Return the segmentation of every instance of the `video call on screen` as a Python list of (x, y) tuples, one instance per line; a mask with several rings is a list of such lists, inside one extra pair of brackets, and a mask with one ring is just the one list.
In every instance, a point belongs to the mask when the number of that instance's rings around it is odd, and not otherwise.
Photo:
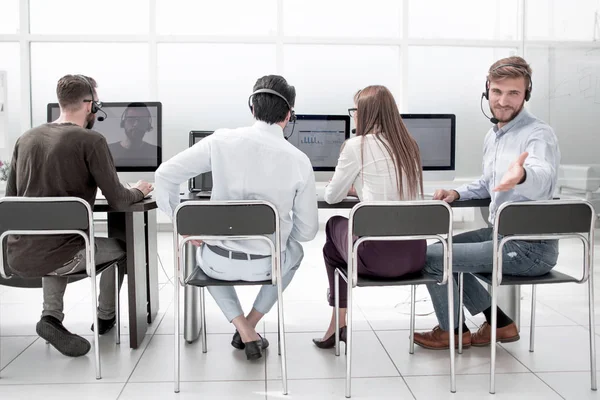
[[(158, 167), (158, 140), (158, 111), (156, 106), (105, 106), (101, 109), (108, 115), (103, 121), (96, 120), (92, 129), (106, 137), (116, 167)], [(59, 117), (60, 111), (56, 106), (52, 111), (50, 123)], [(100, 111), (95, 117), (104, 115)]]

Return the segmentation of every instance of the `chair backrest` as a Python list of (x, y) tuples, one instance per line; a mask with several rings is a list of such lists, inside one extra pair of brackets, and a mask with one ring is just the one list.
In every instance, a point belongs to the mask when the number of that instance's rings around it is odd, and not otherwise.
[(420, 236), (443, 235), (449, 234), (452, 229), (452, 209), (443, 201), (415, 201), (407, 202), (397, 201), (395, 202), (363, 202), (354, 207), (351, 213), (352, 224), (351, 229), (354, 235), (359, 236)]
[(582, 200), (549, 200), (547, 201), (534, 201), (505, 203), (499, 209), (496, 216), (495, 227), (499, 235), (555, 235), (588, 232), (593, 231), (596, 216), (593, 208), (589, 202)]
[(237, 236), (251, 236), (272, 234), (277, 231), (279, 224), (279, 217), (276, 209), (272, 204), (262, 201), (226, 201), (220, 202), (190, 201), (181, 204), (175, 211), (175, 229), (178, 234), (183, 235)]
[[(93, 225), (93, 217), (91, 206), (85, 200), (75, 197), (5, 197), (0, 199), (0, 236), (10, 231), (37, 231), (40, 235), (49, 234), (58, 231), (82, 231), (87, 233), (93, 245), (93, 233), (89, 233)], [(0, 274), (8, 275), (7, 260), (7, 254), (5, 250), (6, 240), (2, 240), (0, 244)], [(38, 279), (26, 280), (16, 279), (10, 286), (27, 287), (38, 287)], [(0, 284), (6, 284), (5, 279), (0, 279)]]
[(88, 203), (81, 199), (70, 197), (53, 197), (39, 198), (17, 197), (5, 197), (0, 200), (0, 234), (10, 230), (32, 230), (39, 231), (66, 230), (79, 230), (86, 231), (90, 228), (91, 214), (91, 209)]

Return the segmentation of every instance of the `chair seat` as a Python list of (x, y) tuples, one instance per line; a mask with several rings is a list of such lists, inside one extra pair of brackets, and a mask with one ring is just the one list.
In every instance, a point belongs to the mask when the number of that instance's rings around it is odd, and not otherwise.
[[(440, 282), (434, 276), (422, 271), (399, 278), (382, 278), (366, 276), (358, 276), (357, 287), (397, 286), (416, 285), (420, 284), (435, 283)], [(345, 276), (347, 275), (347, 271), (339, 268), (337, 269)]]
[[(521, 276), (505, 275), (503, 276), (501, 286), (508, 285), (527, 285), (550, 284), (577, 282), (580, 280), (578, 279), (566, 274), (556, 271), (550, 271), (549, 273), (539, 276)], [(477, 278), (491, 285), (491, 273), (480, 273), (478, 274), (474, 274)]]
[(203, 287), (210, 286), (244, 286), (267, 285), (272, 285), (272, 280), (256, 281), (244, 281), (240, 280), (232, 281), (220, 280), (211, 278), (204, 273), (200, 267), (196, 267), (192, 274), (185, 283), (188, 285)]
[[(42, 277), (24, 278), (13, 275), (11, 278), (7, 279), (0, 277), (0, 286), (5, 286), (23, 288), (42, 288)], [(72, 283), (89, 277), (85, 271), (84, 272), (67, 275), (69, 279), (68, 283)], [(97, 275), (98, 275), (107, 268), (111, 267), (114, 263), (108, 263), (96, 267), (96, 271)]]

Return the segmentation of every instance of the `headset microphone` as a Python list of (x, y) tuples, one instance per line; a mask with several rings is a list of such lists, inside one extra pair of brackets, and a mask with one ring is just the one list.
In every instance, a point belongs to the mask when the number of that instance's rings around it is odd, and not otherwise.
[(105, 111), (100, 108), (97, 110), (105, 115), (103, 116), (101, 116), (97, 117), (97, 120), (101, 122), (105, 120), (106, 117), (107, 119), (107, 115)]
[(483, 92), (481, 97), (480, 104), (481, 110), (485, 117), (489, 119), (491, 123), (496, 124), (500, 121), (497, 118), (493, 117), (490, 118), (485, 112), (483, 108), (483, 100), (486, 96), (485, 92)]

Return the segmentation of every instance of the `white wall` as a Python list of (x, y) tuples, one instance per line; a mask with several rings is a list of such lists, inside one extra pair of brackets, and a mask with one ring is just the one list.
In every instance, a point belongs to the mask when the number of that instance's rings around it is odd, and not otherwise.
[(1, 159), (9, 158), (15, 141), (28, 127), (45, 122), (46, 104), (55, 101), (55, 83), (66, 73), (83, 73), (95, 77), (99, 84), (99, 94), (102, 101), (163, 101), (163, 156), (165, 160), (188, 146), (188, 131), (240, 126), (252, 122), (246, 103), (255, 80), (264, 74), (279, 73), (298, 89), (296, 112), (345, 114), (356, 90), (372, 83), (389, 86), (403, 112), (453, 113), (457, 115), (457, 177), (467, 179), (480, 174), (482, 138), (491, 124), (480, 114), (479, 103), (489, 65), (499, 58), (514, 54), (523, 55), (533, 64), (534, 92), (528, 107), (555, 127), (560, 139), (564, 162), (592, 163), (598, 160), (596, 132), (600, 116), (600, 55), (598, 15), (600, 0), (453, 0), (217, 0), (105, 0), (90, 13), (87, 3), (76, 0), (0, 0), (0, 70), (8, 71), (8, 99), (9, 133), (0, 152)]

